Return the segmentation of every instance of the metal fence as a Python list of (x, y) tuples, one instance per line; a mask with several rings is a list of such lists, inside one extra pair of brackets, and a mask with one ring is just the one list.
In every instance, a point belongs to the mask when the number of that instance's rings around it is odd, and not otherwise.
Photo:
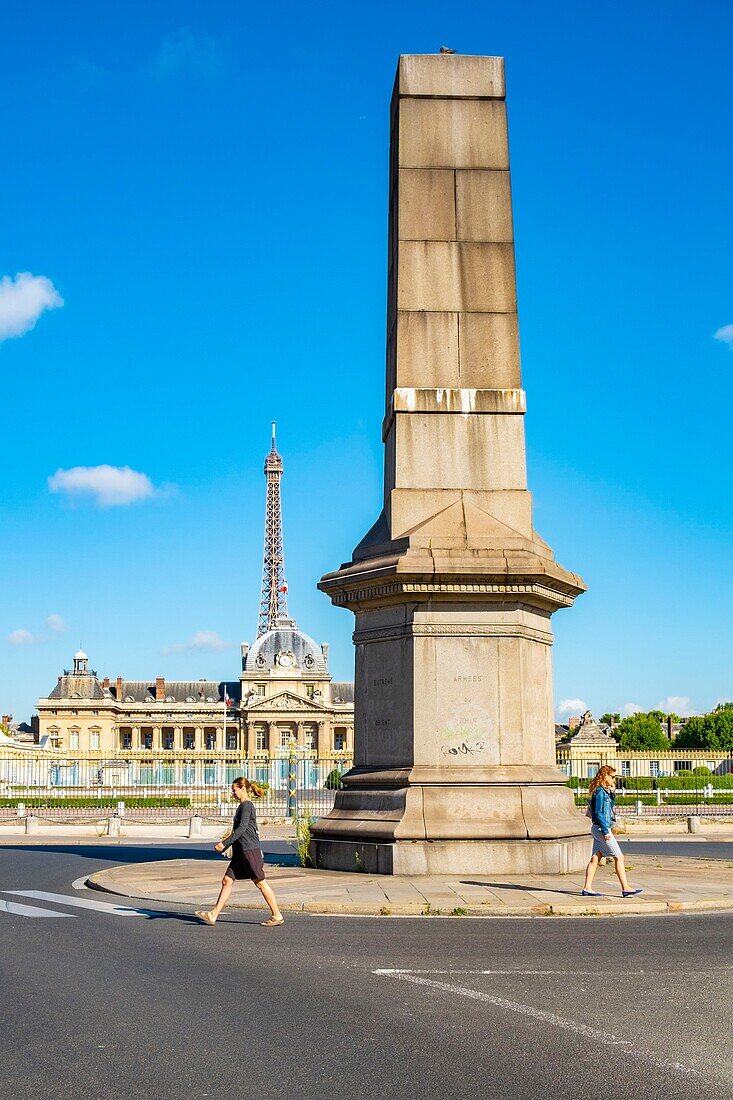
[(197, 816), (208, 818), (231, 817), (234, 808), (229, 786), (240, 775), (260, 785), (265, 792), (256, 801), (259, 819), (290, 817), (306, 812), (315, 818), (330, 813), (343, 773), (352, 766), (352, 759), (342, 755), (324, 758), (292, 754), (274, 758), (237, 758), (234, 754), (216, 758), (203, 755), (182, 759), (138, 754), (111, 758), (45, 756), (26, 754), (0, 757), (0, 819), (32, 813), (49, 820), (97, 819), (115, 814), (137, 820), (174, 820)]
[[(655, 790), (627, 788), (618, 789), (616, 801), (616, 814), (618, 818), (627, 817), (667, 818), (693, 816), (733, 816), (733, 788), (710, 785), (693, 789), (659, 788)], [(588, 789), (575, 788), (575, 804), (584, 808), (588, 802)]]

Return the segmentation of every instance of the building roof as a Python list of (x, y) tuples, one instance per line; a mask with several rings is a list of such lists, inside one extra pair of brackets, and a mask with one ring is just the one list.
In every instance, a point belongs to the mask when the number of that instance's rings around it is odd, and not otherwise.
[(67, 673), (59, 677), (57, 684), (49, 694), (48, 698), (57, 700), (68, 699), (102, 700), (108, 698), (96, 676), (89, 674), (75, 675)]
[(353, 704), (355, 695), (355, 687), (353, 682), (331, 682), (331, 699), (332, 703), (336, 703), (341, 702), (345, 704)]
[[(238, 703), (240, 696), (240, 682), (220, 682), (204, 680), (186, 681), (167, 681), (163, 682), (163, 701), (178, 703), (223, 703), (225, 690), (231, 700)], [(117, 702), (148, 704), (156, 702), (156, 683), (148, 681), (131, 681), (123, 680), (119, 692), (117, 683), (110, 685), (110, 691)]]
[(327, 659), (321, 646), (306, 634), (295, 627), (280, 626), (261, 635), (247, 652), (245, 660), (244, 672), (262, 674), (267, 672), (284, 670), (328, 675)]
[(597, 722), (590, 711), (585, 711), (579, 723), (574, 729), (570, 730), (567, 737), (561, 743), (566, 746), (572, 745), (576, 747), (585, 746), (592, 747), (597, 745), (598, 747), (615, 746), (616, 742), (610, 732), (610, 727), (606, 724)]

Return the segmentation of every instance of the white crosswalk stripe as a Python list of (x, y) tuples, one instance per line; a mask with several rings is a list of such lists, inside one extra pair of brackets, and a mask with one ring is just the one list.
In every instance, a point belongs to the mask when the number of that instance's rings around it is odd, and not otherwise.
[[(153, 911), (112, 904), (81, 897), (65, 895), (57, 893), (32, 890), (3, 890), (2, 893), (43, 901), (101, 912), (117, 916), (147, 917)], [(66, 916), (71, 915), (60, 913), (56, 915)]]
[(0, 913), (4, 912), (13, 915), (35, 918), (44, 917), (60, 918), (73, 917), (74, 914), (66, 913), (44, 908), (31, 906), (15, 902), (0, 899)]

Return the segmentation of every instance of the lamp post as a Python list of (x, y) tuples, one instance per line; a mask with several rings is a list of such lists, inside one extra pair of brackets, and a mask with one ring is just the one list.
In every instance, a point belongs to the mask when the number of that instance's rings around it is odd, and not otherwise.
[(297, 817), (297, 766), (296, 743), (295, 739), (291, 736), (288, 742), (288, 782), (287, 809), (288, 817), (293, 818)]

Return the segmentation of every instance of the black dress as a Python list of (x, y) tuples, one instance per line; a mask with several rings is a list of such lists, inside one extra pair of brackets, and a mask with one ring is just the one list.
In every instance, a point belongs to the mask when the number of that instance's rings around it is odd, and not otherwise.
[(249, 879), (257, 882), (265, 879), (264, 858), (261, 848), (254, 805), (251, 801), (245, 800), (239, 804), (234, 817), (232, 832), (223, 841), (224, 849), (231, 847), (231, 859), (225, 875), (235, 880)]

